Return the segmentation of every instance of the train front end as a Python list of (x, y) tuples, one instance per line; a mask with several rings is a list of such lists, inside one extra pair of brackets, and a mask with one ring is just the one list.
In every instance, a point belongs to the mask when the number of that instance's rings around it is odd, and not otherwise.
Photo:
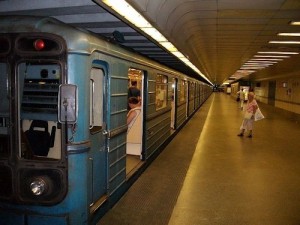
[[(71, 189), (78, 184), (70, 181), (70, 165), (67, 153), (68, 143), (71, 137), (72, 130), (76, 121), (76, 104), (77, 86), (66, 84), (67, 77), (67, 48), (64, 39), (54, 34), (37, 32), (11, 33), (0, 33), (0, 174), (0, 225), (18, 225), (53, 224), (58, 225), (73, 224), (77, 220), (81, 224), (85, 224), (88, 216), (78, 214), (85, 209), (74, 210), (76, 203), (81, 197), (78, 189), (77, 192)], [(80, 183), (83, 176), (78, 174)], [(87, 205), (83, 197), (83, 206)], [(80, 172), (84, 173), (83, 167)]]

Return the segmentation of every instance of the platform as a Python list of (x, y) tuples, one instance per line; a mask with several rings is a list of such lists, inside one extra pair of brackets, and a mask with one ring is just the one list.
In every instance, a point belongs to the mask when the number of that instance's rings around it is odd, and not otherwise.
[(300, 140), (300, 125), (293, 121), (275, 112), (274, 108), (264, 104), (259, 104), (262, 112), (267, 118), (254, 124), (253, 138), (237, 137), (243, 116), (238, 103), (231, 97), (223, 93), (213, 93), (201, 108), (158, 157), (146, 170), (117, 204), (99, 221), (98, 225), (223, 225), (300, 225)]

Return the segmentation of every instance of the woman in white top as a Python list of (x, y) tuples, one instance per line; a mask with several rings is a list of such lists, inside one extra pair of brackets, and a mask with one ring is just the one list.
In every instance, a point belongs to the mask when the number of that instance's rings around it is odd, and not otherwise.
[(130, 97), (128, 100), (128, 105), (129, 103), (130, 110), (127, 115), (127, 121), (128, 129), (130, 129), (134, 122), (136, 120), (139, 115), (141, 111), (140, 102), (138, 98), (134, 97)]
[(127, 133), (127, 154), (136, 155), (140, 155), (141, 153), (141, 143), (142, 137), (141, 110), (140, 102), (138, 98), (134, 97), (130, 97), (128, 100), (129, 107), (131, 108), (127, 115), (127, 124), (128, 128)]

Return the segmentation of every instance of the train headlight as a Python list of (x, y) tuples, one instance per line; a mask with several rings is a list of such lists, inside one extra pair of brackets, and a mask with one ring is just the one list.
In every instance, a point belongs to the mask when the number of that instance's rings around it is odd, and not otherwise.
[(46, 180), (41, 178), (37, 178), (31, 182), (30, 185), (30, 189), (33, 195), (38, 196), (43, 195), (47, 190), (48, 185), (47, 184)]
[[(19, 175), (19, 179), (17, 193), (20, 193), (16, 197), (20, 202), (27, 203), (36, 203), (42, 205), (52, 205), (57, 203), (63, 200), (66, 195), (68, 186), (67, 183), (67, 179), (63, 175), (63, 171), (56, 169), (48, 169), (26, 168), (20, 170)], [(0, 178), (1, 181), (1, 175)]]

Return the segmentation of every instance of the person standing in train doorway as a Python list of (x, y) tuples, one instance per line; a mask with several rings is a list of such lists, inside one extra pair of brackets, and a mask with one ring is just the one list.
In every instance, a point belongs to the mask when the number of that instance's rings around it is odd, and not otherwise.
[(244, 132), (248, 130), (249, 131), (248, 138), (252, 138), (254, 119), (255, 114), (257, 109), (258, 109), (258, 105), (255, 99), (254, 98), (254, 94), (253, 92), (249, 92), (248, 96), (248, 100), (247, 103), (245, 107), (245, 111), (244, 118), (242, 124), (240, 128), (241, 132), (237, 135), (241, 137), (245, 136), (244, 135)]
[(243, 88), (239, 91), (237, 92), (239, 93), (237, 93), (240, 99), (240, 107), (242, 111), (243, 109), (245, 98), (245, 93)]
[(140, 95), (141, 97), (140, 91), (137, 87), (137, 82), (136, 80), (132, 80), (131, 83), (131, 85), (128, 90), (128, 98), (133, 97), (135, 97), (139, 99), (140, 101)]
[[(140, 102), (141, 99), (141, 95), (140, 91), (137, 86), (137, 82), (136, 80), (132, 80), (131, 83), (131, 85), (128, 89), (128, 99), (132, 97), (136, 97)], [(130, 107), (128, 102), (128, 110), (132, 109)]]

